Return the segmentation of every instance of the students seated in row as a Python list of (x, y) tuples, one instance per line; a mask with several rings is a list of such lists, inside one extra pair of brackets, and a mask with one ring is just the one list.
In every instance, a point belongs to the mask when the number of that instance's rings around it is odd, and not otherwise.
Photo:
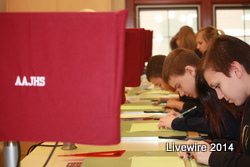
[(146, 67), (146, 74), (147, 80), (156, 86), (158, 86), (161, 90), (165, 90), (173, 92), (176, 90), (169, 85), (164, 82), (162, 78), (162, 69), (164, 60), (166, 56), (164, 55), (154, 55), (156, 56), (152, 56), (148, 62), (147, 66)]
[[(244, 105), (242, 112), (242, 117), (240, 129), (239, 138), (236, 145), (234, 145), (232, 150), (232, 143), (227, 141), (216, 141), (215, 146), (224, 145), (225, 147), (221, 150), (218, 149), (218, 146), (213, 153), (210, 149), (211, 145), (203, 141), (199, 142), (195, 141), (188, 141), (188, 144), (204, 144), (208, 147), (205, 152), (190, 152), (195, 158), (197, 162), (212, 166), (213, 167), (250, 167), (250, 139), (249, 141), (250, 133), (250, 103), (249, 99), (250, 93), (250, 46), (243, 41), (235, 37), (223, 35), (216, 38), (208, 49), (204, 57), (204, 61), (202, 61), (202, 70), (203, 76), (210, 87), (215, 90), (219, 99), (223, 99), (227, 101), (227, 103), (232, 103), (238, 106)], [(186, 158), (188, 154), (185, 152), (180, 152), (178, 156)], [(208, 96), (204, 98), (206, 100), (214, 97)], [(210, 105), (215, 105), (213, 104), (207, 104)]]
[[(147, 80), (156, 86), (158, 86), (163, 90), (167, 90), (172, 92), (176, 92), (176, 90), (172, 87), (164, 82), (162, 78), (162, 70), (164, 61), (166, 57), (165, 55), (154, 55), (156, 56), (152, 56), (150, 60), (148, 62), (146, 69), (146, 74)], [(162, 98), (158, 100), (158, 102), (165, 101), (167, 101), (166, 105), (162, 107), (165, 108), (167, 107), (179, 110), (188, 109), (196, 105), (198, 105), (200, 104), (198, 100), (197, 102), (197, 99), (189, 98), (191, 97), (180, 96), (180, 97), (176, 99), (172, 98)]]
[(208, 26), (201, 28), (196, 35), (196, 37), (197, 49), (203, 54), (204, 54), (212, 40), (220, 35), (224, 35), (225, 34), (224, 31), (223, 31), (212, 26)]
[(196, 35), (191, 27), (187, 26), (182, 26), (176, 35), (173, 37), (172, 38), (170, 42), (170, 46), (171, 50), (173, 50), (177, 48), (184, 48), (189, 49), (193, 51), (200, 57), (202, 56), (202, 53), (195, 47), (197, 47), (196, 40)]
[[(204, 116), (204, 112), (206, 109), (201, 104), (197, 106), (198, 108), (186, 114), (185, 114), (183, 118), (179, 118), (177, 117), (180, 113), (174, 111), (167, 114), (165, 117), (161, 118), (158, 127), (161, 128), (170, 128), (175, 130), (192, 131), (196, 131), (201, 133), (205, 133), (214, 138), (225, 138), (229, 140), (233, 139), (237, 139), (238, 135), (239, 127), (239, 121), (238, 117), (234, 115), (223, 107), (213, 108), (217, 111), (222, 112), (222, 116), (217, 119), (211, 119), (214, 113), (209, 113)], [(183, 49), (179, 48), (172, 51), (165, 59), (162, 72), (163, 80), (178, 91), (181, 96), (186, 96), (195, 98), (199, 97), (196, 84), (196, 67), (198, 66), (200, 59), (193, 51), (187, 49)], [(216, 95), (214, 91), (214, 103), (219, 104), (220, 102)], [(209, 86), (206, 86), (205, 89), (209, 89)], [(213, 122), (217, 120), (219, 122)], [(213, 92), (210, 93), (213, 94)]]

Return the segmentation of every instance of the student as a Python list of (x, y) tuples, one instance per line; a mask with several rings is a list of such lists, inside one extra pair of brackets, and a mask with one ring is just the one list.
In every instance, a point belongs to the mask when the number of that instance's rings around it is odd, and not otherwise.
[[(250, 167), (250, 139), (249, 141), (250, 133), (250, 103), (249, 99), (250, 93), (250, 48), (248, 44), (235, 37), (224, 35), (220, 35), (222, 36), (216, 38), (208, 49), (202, 64), (203, 74), (204, 77), (209, 86), (215, 90), (219, 99), (225, 99), (229, 103), (233, 103), (237, 106), (244, 105), (242, 116), (241, 125), (240, 137), (237, 144), (237, 149), (234, 144), (234, 148), (232, 151), (229, 147), (233, 142), (216, 141), (216, 144), (224, 145), (229, 148), (226, 152), (224, 147), (222, 151), (217, 150), (213, 151), (210, 151), (211, 146), (203, 141), (195, 143), (198, 144), (204, 144), (207, 146), (207, 150), (204, 152), (190, 152), (196, 158), (197, 162), (212, 166), (213, 167)], [(179, 156), (186, 158), (187, 156), (185, 152), (180, 152)], [(196, 141), (188, 141), (189, 144), (194, 144)], [(210, 96), (206, 98), (211, 98)]]
[[(172, 87), (164, 82), (162, 78), (162, 70), (164, 61), (166, 57), (165, 55), (154, 55), (156, 56), (152, 56), (150, 60), (148, 62), (146, 69), (146, 74), (147, 80), (155, 85), (160, 87), (160, 89), (164, 90), (168, 90), (174, 92), (176, 92), (176, 90)], [(164, 108), (167, 107), (177, 109), (179, 110), (188, 109), (196, 105), (197, 104), (197, 100), (192, 98), (182, 97), (181, 97), (177, 99), (169, 98), (162, 98), (157, 101), (159, 102), (163, 101), (167, 101), (167, 102), (165, 106), (163, 106)]]
[(200, 57), (201, 57), (202, 53), (198, 50), (196, 48), (196, 35), (191, 27), (187, 26), (182, 26), (176, 35), (172, 38), (170, 42), (170, 46), (171, 50), (173, 50), (177, 48), (184, 48), (189, 49), (193, 51)]
[[(227, 112), (225, 108), (219, 108), (223, 110), (223, 118), (217, 125), (217, 127), (210, 126), (211, 121), (208, 116), (204, 117), (204, 107), (200, 104), (197, 109), (190, 112), (184, 115), (184, 118), (180, 118), (176, 117), (181, 113), (176, 112), (172, 112), (161, 118), (158, 127), (161, 128), (169, 128), (177, 130), (192, 131), (196, 131), (201, 133), (205, 133), (214, 138), (226, 138), (229, 140), (233, 139), (237, 139), (238, 135), (237, 134), (239, 130), (239, 121), (231, 113)], [(198, 99), (199, 95), (197, 90), (196, 81), (196, 68), (199, 63), (200, 59), (194, 52), (187, 49), (175, 49), (167, 56), (164, 62), (163, 71), (163, 78), (166, 83), (178, 90), (181, 96), (185, 95), (191, 97)], [(214, 99), (214, 103), (219, 103), (219, 100)], [(209, 88), (208, 86), (203, 88)], [(215, 98), (216, 96), (214, 91)]]
[(198, 32), (196, 36), (197, 49), (198, 49), (203, 55), (207, 49), (209, 44), (210, 44), (213, 39), (220, 35), (224, 35), (225, 34), (224, 31), (223, 31), (212, 26), (207, 26), (202, 28), (198, 31)]
[(156, 86), (157, 86), (162, 90), (167, 90), (173, 92), (176, 90), (169, 85), (164, 82), (162, 78), (162, 68), (164, 60), (166, 56), (164, 55), (154, 55), (156, 56), (152, 56), (148, 62), (146, 69), (146, 74), (147, 80)]
[[(204, 116), (208, 118), (209, 118), (210, 129), (215, 133), (221, 138), (220, 133), (221, 129), (220, 127), (224, 128), (225, 129), (229, 129), (228, 134), (230, 135), (228, 136), (233, 136), (238, 135), (234, 132), (241, 130), (238, 128), (240, 128), (239, 124), (241, 119), (241, 115), (240, 113), (242, 108), (236, 106), (232, 104), (228, 104), (225, 100), (221, 99), (218, 99), (217, 95), (214, 89), (213, 89), (208, 85), (203, 76), (202, 69), (201, 65), (204, 59), (203, 57), (196, 69), (196, 85), (201, 102), (204, 107)], [(230, 120), (235, 118), (236, 121), (232, 123), (228, 122), (229, 126), (227, 126), (227, 120), (231, 121)]]

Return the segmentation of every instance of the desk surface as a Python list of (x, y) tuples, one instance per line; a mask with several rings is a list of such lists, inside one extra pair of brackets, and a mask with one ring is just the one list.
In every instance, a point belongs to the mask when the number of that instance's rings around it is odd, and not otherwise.
[[(158, 139), (158, 135), (162, 135), (167, 133), (170, 135), (186, 135), (187, 132), (172, 131), (168, 132), (161, 131), (159, 132), (128, 132), (133, 122), (134, 123), (142, 123), (146, 121), (125, 121), (121, 121), (121, 141), (118, 145), (99, 146), (76, 144), (77, 149), (73, 150), (62, 150), (61, 147), (57, 147), (49, 163), (46, 167), (67, 167), (67, 164), (73, 162), (78, 163), (82, 163), (83, 167), (96, 167), (100, 166), (105, 167), (112, 167), (112, 164), (117, 167), (117, 162), (120, 167), (131, 167), (131, 159), (128, 159), (128, 157), (145, 155), (157, 155), (177, 156), (177, 152), (165, 152), (166, 146), (166, 142), (178, 144), (184, 142), (180, 140), (170, 139)], [(51, 147), (38, 147), (21, 161), (21, 167), (42, 167), (46, 161), (52, 149)], [(125, 154), (120, 158), (96, 158), (72, 157), (58, 157), (58, 155), (75, 154), (85, 153), (92, 152), (115, 151), (117, 150), (126, 150)], [(147, 121), (145, 122), (151, 123), (158, 122), (157, 120), (155, 121)], [(54, 145), (54, 143), (49, 142), (44, 144)]]
[[(143, 141), (121, 141), (121, 143), (117, 145), (107, 146), (102, 146), (82, 145), (76, 144), (77, 148), (76, 150), (63, 150), (59, 147), (56, 149), (47, 167), (66, 167), (68, 163), (73, 162), (83, 162), (82, 165), (84, 167), (114, 167), (118, 165), (118, 163), (120, 167), (131, 167), (131, 157), (136, 156), (177, 156), (177, 152), (165, 152), (166, 141), (162, 140), (163, 141)], [(21, 167), (42, 167), (51, 151), (51, 148), (47, 147), (38, 147), (21, 161)], [(91, 152), (113, 151), (115, 150), (126, 150), (122, 157), (116, 158), (93, 158), (87, 157), (89, 158), (79, 157), (58, 157), (57, 155), (73, 154), (77, 154)], [(44, 143), (47, 144), (55, 144), (53, 143)], [(204, 165), (196, 165), (200, 167)], [(177, 143), (182, 143), (180, 142), (174, 142)]]
[[(67, 164), (72, 161), (77, 162), (81, 162), (83, 161), (83, 157), (76, 157), (72, 158), (64, 157), (57, 157), (57, 155), (74, 154), (93, 152), (112, 151), (116, 150), (137, 151), (164, 151), (165, 149), (165, 145), (166, 141), (165, 140), (157, 141), (148, 140), (144, 141), (140, 140), (135, 140), (131, 141), (120, 141), (122, 142), (116, 145), (104, 146), (100, 146), (86, 145), (76, 144), (77, 148), (76, 150), (61, 150), (61, 147), (56, 148), (56, 149), (47, 167), (66, 167)], [(52, 149), (53, 148), (45, 147), (37, 147), (36, 149), (27, 156), (21, 161), (21, 167), (42, 167), (46, 160)], [(55, 143), (44, 143), (53, 145)]]
[(173, 94), (169, 91), (155, 90), (140, 90), (132, 89), (134, 90), (130, 90), (126, 95), (128, 101), (133, 100), (131, 101), (136, 100), (156, 100), (160, 98), (177, 98), (180, 96), (177, 94)]
[(160, 121), (158, 120), (154, 120), (152, 121), (148, 120), (146, 121), (121, 121), (121, 137), (123, 138), (127, 137), (134, 138), (140, 138), (144, 137), (146, 139), (148, 137), (155, 137), (154, 141), (155, 140), (159, 137), (157, 136), (187, 136), (187, 132), (185, 131), (167, 130), (169, 131), (146, 131), (130, 132), (130, 127), (131, 129), (132, 124), (143, 123), (147, 124), (148, 123), (157, 123)]
[[(169, 167), (183, 167), (181, 166), (190, 167), (205, 167), (205, 165), (200, 165), (196, 163), (195, 159), (187, 160), (183, 160), (177, 157), (175, 152), (155, 151), (126, 151), (123, 155), (122, 157), (110, 158), (97, 158), (89, 157), (85, 159), (83, 165), (82, 163), (82, 167), (117, 167), (119, 164), (119, 167), (131, 167), (133, 159), (142, 158), (143, 158), (143, 161), (147, 160), (149, 162), (145, 163), (144, 161), (144, 165), (140, 164), (137, 163), (134, 167), (150, 167), (154, 166), (157, 167), (159, 164), (160, 167), (164, 166), (164, 167), (168, 166)], [(161, 161), (162, 158), (167, 158), (167, 160), (163, 161)], [(151, 158), (156, 158), (155, 160)], [(153, 163), (157, 163), (158, 165), (157, 165)], [(150, 158), (149, 160), (147, 159)], [(175, 165), (178, 164), (177, 166)]]
[(126, 103), (122, 105), (121, 106), (121, 111), (162, 111), (165, 110), (161, 107), (163, 106), (156, 106), (152, 105), (152, 102), (150, 101), (146, 102), (136, 102)]
[[(84, 145), (80, 144), (76, 144), (77, 149), (73, 150), (62, 150), (61, 147), (57, 147), (51, 159), (46, 167), (66, 167), (68, 163), (73, 162), (83, 162), (83, 167), (96, 167), (100, 166), (105, 167), (110, 167), (119, 165), (121, 167), (131, 167), (131, 159), (127, 159), (132, 156), (147, 155), (166, 155), (177, 156), (177, 152), (165, 152), (166, 142), (182, 143), (183, 141), (172, 139), (158, 139), (158, 136), (163, 135), (167, 136), (178, 135), (185, 136), (187, 132), (174, 131), (164, 132), (139, 132), (133, 133), (129, 132), (132, 123), (142, 122), (144, 121), (121, 121), (121, 142), (116, 145), (102, 146)], [(21, 167), (42, 167), (46, 161), (52, 149), (51, 147), (38, 147), (21, 161)], [(58, 157), (58, 155), (75, 154), (85, 153), (92, 152), (115, 151), (116, 150), (127, 150), (120, 159), (104, 158), (97, 158), (71, 157)], [(156, 106), (157, 107), (151, 105), (151, 101), (144, 103), (132, 103), (124, 105), (126, 111), (131, 110), (131, 108), (140, 108), (137, 110), (142, 110), (141, 108), (146, 105), (151, 108), (146, 110), (154, 110), (158, 107), (158, 111), (162, 109), (161, 106)], [(49, 144), (53, 145), (54, 143), (49, 142), (44, 144)], [(157, 121), (149, 121), (152, 122), (159, 122)]]

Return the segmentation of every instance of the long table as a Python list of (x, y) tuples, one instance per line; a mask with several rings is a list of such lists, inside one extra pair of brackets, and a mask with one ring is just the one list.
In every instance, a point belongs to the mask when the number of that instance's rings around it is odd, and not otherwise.
[[(153, 166), (158, 167), (159, 165), (170, 166), (170, 167), (176, 165), (177, 161), (182, 164), (179, 166), (192, 167), (201, 167), (202, 165), (196, 163), (195, 160), (188, 161), (184, 161), (177, 157), (177, 152), (166, 152), (166, 145), (179, 144), (184, 142), (184, 140), (171, 139), (161, 139), (157, 136), (187, 136), (187, 132), (171, 130), (158, 130), (157, 127), (158, 120), (154, 120), (165, 115), (167, 113), (157, 114), (159, 115), (154, 114), (145, 116), (143, 111), (162, 110), (162, 106), (152, 106), (151, 100), (148, 95), (150, 91), (138, 92), (138, 90), (133, 92), (129, 95), (133, 96), (137, 94), (141, 95), (143, 92), (149, 99), (140, 100), (127, 103), (121, 106), (121, 117), (123, 117), (125, 112), (132, 114), (134, 118), (127, 117), (121, 119), (120, 125), (121, 129), (121, 141), (118, 145), (100, 146), (77, 144), (76, 143), (77, 149), (73, 150), (62, 150), (61, 147), (57, 147), (49, 162), (46, 167), (73, 167), (77, 167), (77, 164), (82, 167), (137, 167), (141, 166), (146, 167), (152, 162), (155, 162)], [(50, 154), (52, 149), (51, 147), (38, 147), (21, 161), (21, 167), (42, 167)], [(119, 157), (80, 157), (74, 156), (64, 157), (60, 157), (57, 155), (75, 154), (95, 152), (117, 151), (118, 150), (125, 150), (125, 153)], [(142, 116), (138, 116), (135, 112), (141, 112)], [(55, 144), (52, 142), (47, 142), (44, 144)], [(142, 129), (146, 126), (146, 130)], [(157, 164), (157, 162), (162, 162)]]

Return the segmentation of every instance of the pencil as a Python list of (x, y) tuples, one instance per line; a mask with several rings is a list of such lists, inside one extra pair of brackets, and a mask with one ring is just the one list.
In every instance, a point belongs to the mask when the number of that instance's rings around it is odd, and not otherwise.
[(182, 113), (177, 116), (177, 118), (184, 115), (185, 114), (195, 109), (196, 108), (198, 107), (196, 106), (193, 107)]

